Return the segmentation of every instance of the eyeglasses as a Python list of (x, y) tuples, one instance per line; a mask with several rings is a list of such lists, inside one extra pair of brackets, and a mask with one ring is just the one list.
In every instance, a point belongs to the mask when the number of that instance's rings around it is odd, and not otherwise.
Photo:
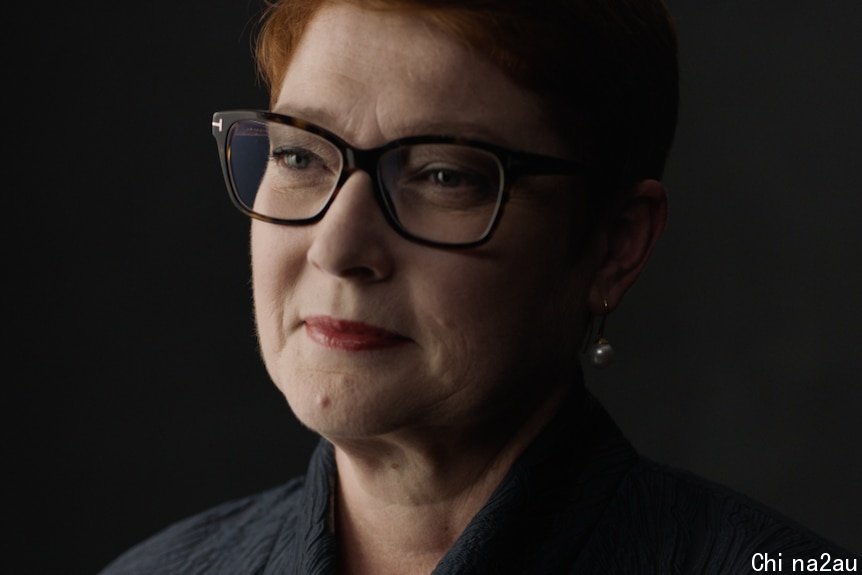
[(511, 182), (521, 175), (582, 174), (588, 168), (577, 162), (511, 150), (484, 142), (451, 136), (418, 136), (399, 139), (373, 149), (355, 149), (329, 131), (297, 118), (257, 110), (238, 110), (214, 113), (212, 125), (230, 198), (236, 207), (247, 216), (280, 225), (308, 225), (322, 219), (341, 187), (352, 173), (359, 170), (367, 172), (373, 180), (376, 197), (388, 222), (402, 236), (419, 243), (440, 247), (472, 247), (487, 241), (498, 224)]

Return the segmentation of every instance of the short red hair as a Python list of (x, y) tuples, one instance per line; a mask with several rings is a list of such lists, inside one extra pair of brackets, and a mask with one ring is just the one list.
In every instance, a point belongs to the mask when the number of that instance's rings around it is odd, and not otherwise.
[[(518, 84), (537, 94), (547, 103), (549, 120), (558, 126), (557, 131), (577, 149), (588, 149), (595, 162), (617, 183), (626, 184), (645, 178), (661, 178), (675, 132), (678, 104), (677, 40), (674, 25), (663, 0), (337, 0), (369, 9), (402, 11), (420, 14), (442, 30), (462, 40), (489, 59)], [(274, 103), (293, 53), (310, 19), (328, 0), (277, 0), (265, 11), (257, 38), (256, 62)]]

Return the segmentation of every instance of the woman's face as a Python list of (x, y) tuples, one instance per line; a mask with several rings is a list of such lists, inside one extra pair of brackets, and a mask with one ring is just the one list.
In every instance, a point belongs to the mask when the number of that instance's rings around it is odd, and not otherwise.
[[(473, 249), (445, 250), (416, 244), (398, 235), (389, 225), (375, 199), (368, 174), (359, 171), (350, 176), (323, 219), (312, 226), (291, 227), (253, 221), (251, 237), (255, 309), (262, 354), (269, 373), (302, 423), (329, 438), (365, 438), (398, 431), (421, 431), (440, 426), (465, 428), (492, 418), (513, 417), (556, 385), (571, 381), (584, 327), (586, 295), (594, 269), (578, 246), (582, 231), (581, 199), (566, 179), (546, 176), (518, 179), (494, 236), (485, 245)], [(502, 72), (465, 46), (413, 15), (368, 11), (339, 4), (327, 6), (312, 19), (287, 70), (274, 111), (299, 117), (329, 129), (358, 148), (374, 147), (399, 137), (428, 134), (456, 134), (542, 154), (566, 157), (568, 148), (553, 134), (537, 97), (515, 86)]]

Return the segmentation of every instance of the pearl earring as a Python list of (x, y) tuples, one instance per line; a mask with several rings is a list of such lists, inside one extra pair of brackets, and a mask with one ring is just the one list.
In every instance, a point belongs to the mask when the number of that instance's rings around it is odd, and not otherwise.
[(597, 368), (603, 368), (608, 366), (612, 362), (614, 355), (614, 351), (608, 340), (604, 336), (604, 329), (607, 316), (609, 312), (606, 298), (604, 301), (604, 313), (601, 318), (596, 339), (593, 344), (589, 345), (588, 352), (589, 358), (592, 365)]

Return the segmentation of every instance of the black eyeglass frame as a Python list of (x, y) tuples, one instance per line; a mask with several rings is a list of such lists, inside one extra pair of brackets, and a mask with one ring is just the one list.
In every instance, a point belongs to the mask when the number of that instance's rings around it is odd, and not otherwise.
[[(374, 148), (360, 149), (352, 146), (335, 134), (310, 122), (294, 117), (261, 110), (228, 110), (214, 113), (212, 120), (212, 132), (217, 142), (222, 170), (231, 201), (241, 212), (250, 217), (273, 224), (298, 226), (314, 224), (323, 218), (346, 180), (356, 171), (365, 171), (372, 179), (376, 199), (391, 227), (400, 235), (411, 241), (434, 247), (450, 249), (475, 247), (488, 241), (499, 223), (504, 205), (509, 198), (508, 190), (512, 182), (522, 175), (583, 175), (595, 172), (591, 167), (581, 162), (514, 150), (479, 140), (450, 135), (423, 135), (400, 138)], [(386, 153), (394, 149), (417, 144), (454, 144), (483, 150), (495, 156), (502, 168), (502, 179), (497, 202), (491, 223), (479, 239), (468, 242), (455, 243), (435, 241), (413, 234), (399, 222), (378, 173), (379, 159)], [(342, 169), (336, 184), (319, 213), (309, 218), (295, 219), (283, 219), (267, 216), (251, 209), (240, 200), (233, 181), (230, 165), (229, 132), (237, 122), (250, 120), (274, 122), (298, 128), (320, 136), (335, 146), (342, 155)]]

